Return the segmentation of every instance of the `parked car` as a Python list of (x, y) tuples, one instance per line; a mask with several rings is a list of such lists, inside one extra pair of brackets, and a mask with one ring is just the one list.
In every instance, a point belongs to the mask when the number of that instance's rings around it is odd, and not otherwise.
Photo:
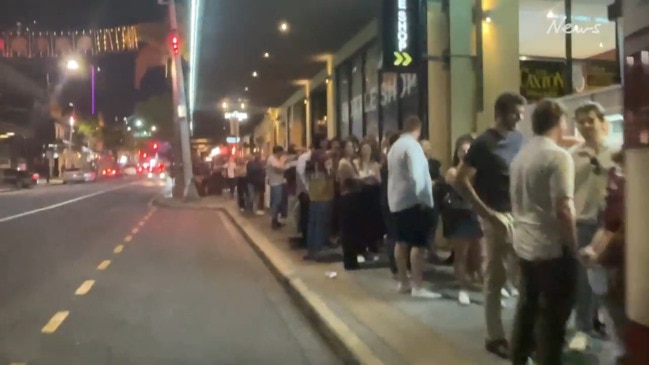
[(141, 167), (138, 171), (138, 166), (134, 165), (125, 165), (123, 169), (123, 171), (124, 175), (128, 176), (132, 176), (137, 175), (137, 174), (142, 172), (142, 171)]
[(73, 169), (67, 169), (63, 172), (62, 179), (64, 184), (75, 183), (93, 182), (97, 179), (97, 174), (92, 171), (83, 171), (74, 167)]
[(11, 168), (2, 168), (0, 171), (0, 185), (4, 185), (19, 188), (30, 188), (37, 184), (39, 178), (39, 174), (24, 170), (20, 170)]

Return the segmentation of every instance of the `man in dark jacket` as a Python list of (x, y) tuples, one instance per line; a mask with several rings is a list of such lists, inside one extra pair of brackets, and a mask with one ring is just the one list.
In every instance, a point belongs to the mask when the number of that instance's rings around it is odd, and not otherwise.
[(252, 159), (248, 162), (246, 167), (247, 171), (248, 195), (248, 210), (258, 215), (264, 215), (264, 197), (266, 173), (265, 172), (265, 165), (261, 159), (261, 155), (259, 153), (255, 153)]

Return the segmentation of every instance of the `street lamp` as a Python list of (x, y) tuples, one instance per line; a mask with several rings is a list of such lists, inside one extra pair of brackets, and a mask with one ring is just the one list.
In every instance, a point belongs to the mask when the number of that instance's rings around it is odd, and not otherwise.
[(141, 128), (143, 124), (142, 120), (138, 119), (135, 123), (136, 127), (140, 128), (140, 126)]
[(73, 116), (72, 115), (69, 119), (70, 130), (69, 139), (70, 151), (72, 148), (72, 144), (73, 144), (72, 140), (75, 121), (75, 120)]
[(78, 61), (74, 59), (69, 59), (66, 64), (66, 69), (73, 71), (79, 70), (80, 66)]
[(151, 132), (156, 132), (157, 131), (157, 127), (156, 126), (152, 126), (151, 128)]

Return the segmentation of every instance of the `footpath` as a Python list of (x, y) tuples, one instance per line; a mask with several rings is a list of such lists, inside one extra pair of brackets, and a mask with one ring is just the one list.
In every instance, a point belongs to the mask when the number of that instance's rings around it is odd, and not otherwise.
[[(431, 265), (427, 269), (426, 278), (433, 288), (445, 295), (441, 300), (417, 299), (396, 293), (396, 284), (386, 266), (371, 264), (365, 269), (349, 272), (344, 271), (341, 262), (323, 263), (306, 262), (302, 260), (303, 251), (290, 248), (287, 229), (272, 230), (267, 216), (253, 216), (240, 212), (233, 199), (225, 196), (204, 198), (196, 202), (184, 203), (161, 197), (155, 200), (154, 204), (170, 208), (193, 209), (210, 209), (222, 211), (235, 225), (308, 316), (348, 364), (387, 365), (503, 365), (508, 363), (487, 353), (483, 348), (485, 339), (483, 296), (477, 292), (471, 294), (473, 304), (462, 307), (457, 300), (457, 289), (453, 283), (451, 268)], [(567, 356), (566, 364), (612, 364), (593, 355)], [(516, 298), (504, 300), (503, 316), (505, 328), (511, 328)]]

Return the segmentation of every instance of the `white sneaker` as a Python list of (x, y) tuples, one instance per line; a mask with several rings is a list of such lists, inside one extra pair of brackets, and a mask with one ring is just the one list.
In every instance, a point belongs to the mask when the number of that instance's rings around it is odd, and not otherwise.
[(364, 263), (366, 261), (364, 256), (362, 255), (357, 255), (357, 262), (360, 263)]
[(460, 289), (458, 298), (459, 304), (464, 305), (469, 305), (471, 304), (471, 300), (469, 294), (466, 290), (461, 290)]
[(256, 215), (261, 216), (265, 214), (263, 210), (259, 210), (255, 212)]
[(518, 289), (514, 288), (516, 287), (511, 287), (509, 291), (509, 292), (512, 298), (513, 297), (519, 297), (519, 293)]
[(411, 296), (418, 298), (434, 299), (438, 299), (442, 298), (442, 294), (423, 288), (413, 288), (411, 292)]
[(509, 292), (506, 288), (503, 287), (501, 290), (501, 296), (505, 298), (510, 298), (511, 296)]
[(397, 289), (398, 293), (403, 294), (410, 294), (412, 290), (412, 289), (409, 285), (405, 285), (401, 283), (400, 283), (397, 285)]
[(569, 342), (568, 346), (570, 350), (582, 352), (586, 350), (589, 346), (590, 338), (586, 333), (582, 332), (577, 332), (572, 338)]

